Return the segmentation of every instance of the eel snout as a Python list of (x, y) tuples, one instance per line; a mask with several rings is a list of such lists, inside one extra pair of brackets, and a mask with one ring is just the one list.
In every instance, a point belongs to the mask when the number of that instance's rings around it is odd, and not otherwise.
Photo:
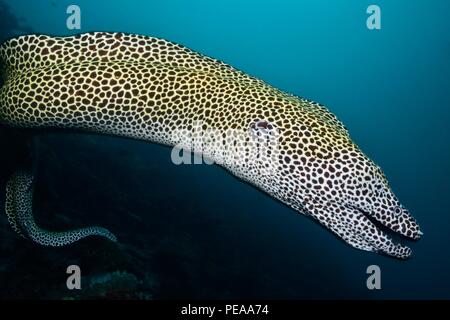
[(395, 231), (391, 226), (391, 228), (383, 226), (385, 221), (371, 212), (361, 210), (354, 206), (331, 201), (310, 201), (308, 209), (312, 216), (318, 220), (323, 225), (335, 233), (340, 238), (355, 248), (362, 250), (375, 252), (401, 259), (406, 259), (411, 256), (412, 250), (407, 246), (401, 243), (396, 243), (388, 234), (387, 229)]
[[(390, 235), (396, 236), (400, 235), (407, 239), (416, 240), (420, 239), (423, 234), (415, 220), (406, 209), (399, 205), (390, 210), (384, 210), (382, 215), (376, 209), (368, 211), (348, 205), (349, 210), (353, 210), (360, 218), (360, 227), (356, 227), (357, 231), (372, 247), (374, 251), (398, 258), (403, 259), (409, 258), (412, 254), (412, 250), (404, 244), (394, 242)], [(400, 239), (403, 237), (395, 237)]]

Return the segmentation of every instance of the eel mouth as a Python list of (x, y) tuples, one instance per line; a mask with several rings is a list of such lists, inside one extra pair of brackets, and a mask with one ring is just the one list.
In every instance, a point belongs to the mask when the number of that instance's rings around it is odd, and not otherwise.
[(407, 259), (411, 256), (412, 250), (408, 247), (411, 243), (415, 243), (424, 235), (417, 224), (413, 224), (413, 228), (405, 229), (405, 224), (402, 224), (403, 227), (400, 227), (400, 221), (396, 224), (389, 226), (375, 217), (374, 215), (367, 211), (353, 206), (347, 206), (359, 212), (366, 218), (385, 236), (390, 240), (395, 247), (400, 248), (404, 248), (410, 254), (400, 255), (392, 254), (388, 251), (383, 250), (379, 250), (379, 253), (386, 255), (395, 257), (402, 260)]
[(405, 234), (390, 228), (375, 218), (367, 212), (363, 210), (357, 209), (359, 211), (363, 214), (379, 229), (388, 236), (394, 240), (403, 244), (404, 243), (413, 243), (419, 240), (423, 234), (420, 230), (413, 236), (409, 236)]

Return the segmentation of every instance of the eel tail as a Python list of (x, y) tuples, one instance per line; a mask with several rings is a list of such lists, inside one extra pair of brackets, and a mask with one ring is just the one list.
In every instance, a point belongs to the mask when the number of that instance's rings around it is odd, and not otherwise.
[(78, 241), (89, 236), (98, 236), (103, 237), (117, 243), (117, 237), (108, 230), (104, 228), (95, 226), (60, 232), (49, 231), (41, 228), (35, 223), (32, 210), (33, 186), (33, 175), (29, 172), (25, 170), (17, 170), (10, 178), (7, 183), (5, 208), (8, 219), (13, 229), (20, 235), (33, 241), (41, 245), (55, 247), (64, 246)]

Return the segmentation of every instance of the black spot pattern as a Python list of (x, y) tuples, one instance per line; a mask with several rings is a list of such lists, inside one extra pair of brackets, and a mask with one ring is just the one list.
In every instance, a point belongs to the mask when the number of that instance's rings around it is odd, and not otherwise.
[(36, 224), (33, 217), (32, 208), (33, 186), (33, 178), (30, 172), (19, 170), (12, 175), (7, 184), (6, 193), (6, 213), (14, 222), (13, 229), (22, 235), (41, 245), (54, 247), (67, 245), (89, 236), (101, 236), (115, 242), (117, 241), (115, 236), (105, 228), (97, 227), (90, 227), (61, 232), (54, 232), (41, 229)]
[[(387, 227), (408, 237), (418, 239), (421, 234), (418, 225), (393, 194), (381, 170), (352, 142), (344, 125), (323, 106), (281, 91), (222, 62), (204, 56), (179, 45), (161, 39), (120, 33), (92, 33), (71, 37), (25, 36), (10, 40), (0, 47), (0, 58), (5, 84), (0, 91), (0, 120), (15, 127), (40, 128), (52, 127), (82, 129), (88, 131), (129, 137), (173, 146), (177, 144), (192, 150), (199, 150), (206, 156), (215, 160), (234, 175), (250, 183), (295, 209), (316, 219), (348, 243), (359, 249), (382, 252), (395, 257), (406, 258), (412, 253), (410, 249), (394, 242), (372, 223), (368, 215)], [(233, 152), (224, 149), (224, 143), (214, 144), (202, 142), (194, 146), (191, 140), (198, 122), (203, 130), (214, 129), (224, 136), (231, 129), (253, 133), (247, 137), (240, 137), (233, 142)], [(260, 140), (277, 136), (277, 150), (260, 150), (269, 147)], [(191, 132), (190, 136), (180, 134), (182, 130)]]

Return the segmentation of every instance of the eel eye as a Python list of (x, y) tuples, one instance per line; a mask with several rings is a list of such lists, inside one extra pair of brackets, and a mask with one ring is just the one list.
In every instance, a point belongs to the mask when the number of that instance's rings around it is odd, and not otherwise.
[(397, 217), (398, 216), (402, 213), (402, 208), (398, 206), (399, 207), (397, 207), (394, 209), (394, 213)]

